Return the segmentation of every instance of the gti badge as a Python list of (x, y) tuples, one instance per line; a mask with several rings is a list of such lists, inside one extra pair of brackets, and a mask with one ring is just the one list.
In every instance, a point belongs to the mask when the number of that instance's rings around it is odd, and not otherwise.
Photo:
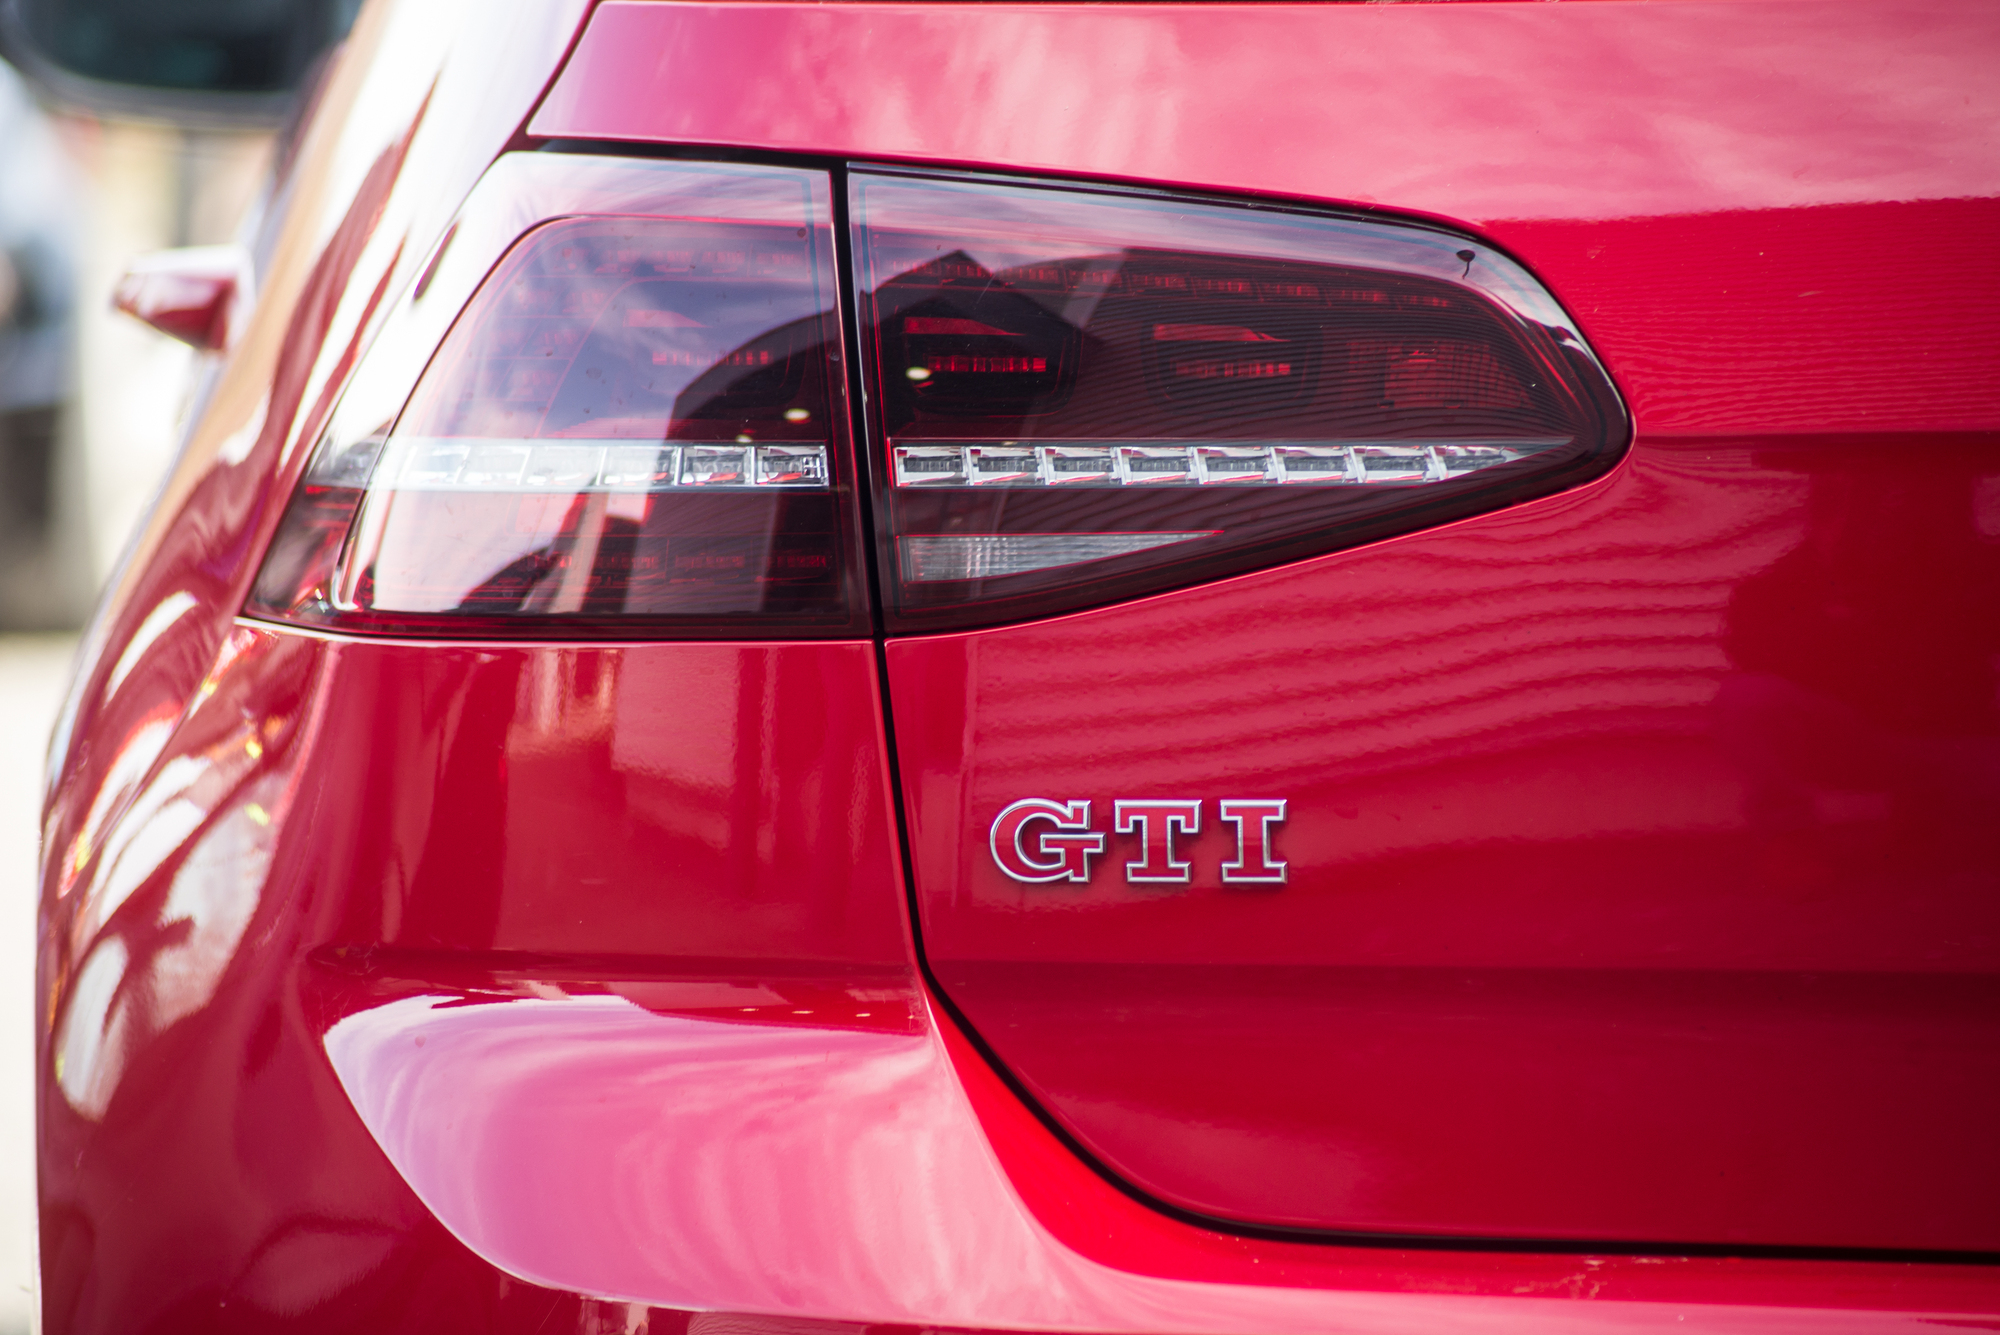
[[(1091, 859), (1106, 852), (1107, 834), (1092, 828), (1090, 800), (1027, 798), (1012, 803), (995, 816), (988, 840), (995, 863), (1009, 877), (1025, 883), (1068, 882), (1087, 883), (1092, 877)], [(1113, 804), (1113, 831), (1137, 837), (1139, 856), (1124, 863), (1125, 879), (1134, 884), (1189, 884), (1193, 875), (1192, 860), (1177, 854), (1176, 837), (1192, 838), (1201, 832), (1203, 802), (1199, 799), (1116, 799)], [(1273, 856), (1273, 827), (1286, 820), (1286, 799), (1223, 799), (1217, 803), (1220, 820), (1234, 827), (1235, 858), (1221, 863), (1220, 876), (1225, 885), (1281, 885), (1287, 881), (1288, 864)]]

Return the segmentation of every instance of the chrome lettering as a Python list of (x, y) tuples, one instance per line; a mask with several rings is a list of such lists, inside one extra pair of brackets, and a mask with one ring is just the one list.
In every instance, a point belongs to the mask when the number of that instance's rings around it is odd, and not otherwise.
[(1124, 864), (1128, 883), (1187, 883), (1191, 881), (1192, 866), (1190, 861), (1175, 858), (1174, 837), (1176, 832), (1191, 836), (1199, 834), (1201, 802), (1197, 799), (1116, 799), (1114, 806), (1114, 830), (1121, 834), (1137, 833), (1140, 837), (1142, 857)]
[(1285, 821), (1287, 805), (1286, 799), (1224, 799), (1219, 803), (1221, 819), (1236, 826), (1236, 860), (1222, 864), (1221, 877), (1225, 884), (1283, 885), (1288, 879), (1288, 863), (1274, 857), (1272, 845), (1272, 827)]
[[(1050, 799), (1028, 798), (1012, 803), (995, 817), (988, 842), (996, 865), (1011, 878), (1028, 884), (1064, 880), (1083, 884), (1090, 879), (1089, 857), (1105, 852), (1106, 835), (1090, 830), (1090, 801), (1080, 799), (1061, 804)], [(1054, 828), (1046, 830), (1037, 827), (1043, 821)]]

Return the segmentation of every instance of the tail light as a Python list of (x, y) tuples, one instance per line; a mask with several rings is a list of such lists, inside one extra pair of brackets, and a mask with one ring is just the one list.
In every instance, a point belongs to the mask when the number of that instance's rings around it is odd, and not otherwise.
[(1146, 195), (855, 172), (850, 185), (877, 462), (880, 563), (890, 629), (942, 629), (1040, 615), (1223, 575), (1489, 509), (1568, 485), (1608, 466), (1626, 440), (1626, 421), (1606, 378), (1536, 282), (1508, 259), (1439, 230), (1270, 208), (1249, 209)]
[[(1554, 491), (1607, 468), (1627, 436), (1616, 394), (1553, 300), (1511, 260), (1438, 229), (1273, 207), (1234, 206), (1147, 194), (865, 171), (849, 176), (883, 624), (893, 632), (958, 628), (1060, 612), (1355, 544)], [(305, 468), (245, 608), (249, 614), (364, 633), (488, 636), (852, 636), (869, 630), (827, 173), (523, 152), (497, 162), (359, 369)]]
[(309, 462), (250, 599), (250, 613), (362, 632), (493, 635), (846, 635), (866, 630), (855, 563), (849, 449), (825, 175), (777, 169), (713, 169), (637, 164), (619, 215), (555, 218), (516, 239), (465, 306), (390, 428), (353, 437), (330, 430)]

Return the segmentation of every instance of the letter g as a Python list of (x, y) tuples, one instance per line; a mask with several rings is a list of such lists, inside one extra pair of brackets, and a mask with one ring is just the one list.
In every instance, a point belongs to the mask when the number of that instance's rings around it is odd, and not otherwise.
[(1074, 800), (1064, 803), (1042, 798), (1026, 798), (1012, 803), (997, 815), (990, 830), (990, 847), (995, 863), (1007, 876), (1027, 884), (1064, 880), (1083, 884), (1090, 879), (1089, 857), (1105, 852), (1106, 835), (1090, 830), (1090, 801)]

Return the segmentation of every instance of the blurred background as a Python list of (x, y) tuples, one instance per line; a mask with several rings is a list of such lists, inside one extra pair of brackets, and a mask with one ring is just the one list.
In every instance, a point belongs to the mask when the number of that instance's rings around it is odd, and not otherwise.
[(77, 634), (176, 453), (196, 352), (110, 309), (112, 289), (131, 259), (160, 249), (235, 241), (256, 208), (281, 106), (269, 99), (249, 116), (214, 116), (99, 96), (80, 96), (45, 75), (32, 79), (0, 61), (0, 1335), (29, 1330), (33, 1257), (33, 921), (43, 762), (52, 721), (66, 687)]

